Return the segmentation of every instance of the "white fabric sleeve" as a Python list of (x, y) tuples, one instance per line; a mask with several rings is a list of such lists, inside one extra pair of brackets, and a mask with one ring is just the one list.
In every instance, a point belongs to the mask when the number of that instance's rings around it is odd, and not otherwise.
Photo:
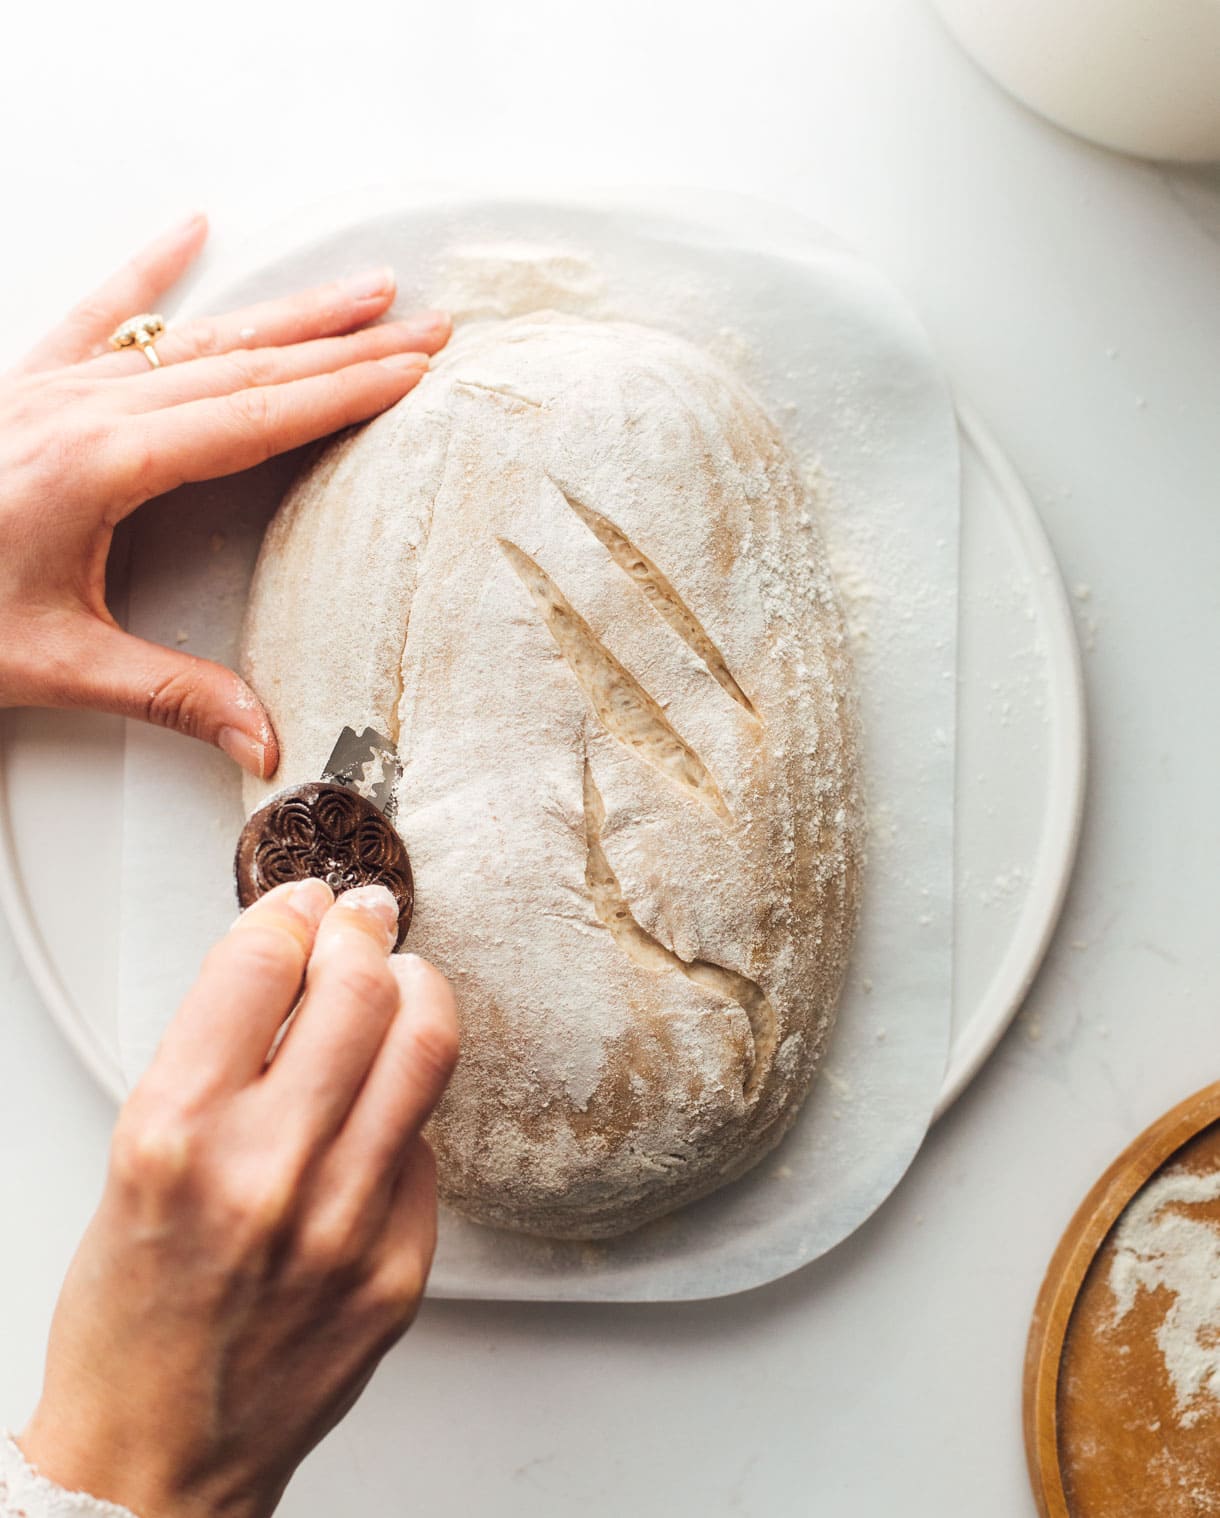
[(127, 1508), (94, 1498), (84, 1493), (67, 1491), (40, 1474), (26, 1459), (10, 1434), (0, 1429), (0, 1518), (137, 1518)]

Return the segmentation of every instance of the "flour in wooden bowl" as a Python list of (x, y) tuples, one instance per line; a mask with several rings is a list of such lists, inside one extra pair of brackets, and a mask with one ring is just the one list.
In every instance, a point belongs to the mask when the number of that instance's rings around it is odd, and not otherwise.
[(1155, 1336), (1174, 1391), (1179, 1421), (1184, 1429), (1220, 1411), (1220, 1229), (1213, 1220), (1189, 1213), (1189, 1207), (1220, 1200), (1220, 1171), (1201, 1173), (1180, 1166), (1163, 1171), (1133, 1198), (1117, 1227), (1108, 1284), (1114, 1297), (1114, 1323), (1120, 1323), (1132, 1310), (1140, 1292), (1163, 1292), (1170, 1298)]

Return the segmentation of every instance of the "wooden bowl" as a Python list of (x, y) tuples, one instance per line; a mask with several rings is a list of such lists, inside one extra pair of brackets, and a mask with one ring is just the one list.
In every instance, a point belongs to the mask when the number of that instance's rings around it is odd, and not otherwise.
[[(1157, 1336), (1181, 1321), (1172, 1282), (1127, 1291), (1121, 1308), (1111, 1285), (1111, 1269), (1119, 1249), (1116, 1225), (1143, 1188), (1167, 1171), (1220, 1177), (1220, 1086), (1218, 1082), (1187, 1099), (1147, 1129), (1102, 1176), (1072, 1219), (1052, 1259), (1035, 1308), (1028, 1341), (1024, 1381), (1025, 1442), (1033, 1489), (1043, 1518), (1193, 1518), (1220, 1513), (1220, 1389), (1193, 1394), (1186, 1402)], [(1214, 1198), (1166, 1200), (1154, 1218), (1185, 1217), (1216, 1230), (1216, 1269), (1220, 1273), (1220, 1196)], [(1216, 1323), (1216, 1354), (1220, 1359), (1220, 1322)], [(1123, 1268), (1133, 1260), (1129, 1247), (1123, 1250)]]

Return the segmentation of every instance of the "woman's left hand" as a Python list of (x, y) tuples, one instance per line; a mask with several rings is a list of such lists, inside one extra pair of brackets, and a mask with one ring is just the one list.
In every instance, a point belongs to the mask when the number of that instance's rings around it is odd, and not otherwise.
[(368, 327), (394, 300), (394, 277), (388, 268), (238, 312), (176, 326), (156, 342), (163, 367), (153, 368), (139, 350), (110, 351), (107, 337), (122, 320), (152, 308), (192, 261), (206, 236), (206, 221), (197, 215), (154, 243), (80, 306), (14, 371), (0, 379), (0, 705), (87, 707), (150, 721), (214, 743), (254, 775), (270, 776), (279, 763), (275, 736), (260, 701), (236, 674), (220, 665), (134, 638), (119, 627), (105, 604), (105, 568), (115, 526), (142, 503), (185, 482), (224, 476), (373, 416), (399, 400), (416, 384), (451, 330), (444, 314), (427, 312), (404, 321)]

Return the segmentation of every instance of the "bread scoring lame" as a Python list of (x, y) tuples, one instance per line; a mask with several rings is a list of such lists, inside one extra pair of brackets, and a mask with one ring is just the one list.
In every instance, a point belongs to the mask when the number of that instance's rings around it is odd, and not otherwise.
[(283, 760), (273, 783), (249, 782), (246, 805), (317, 774), (341, 725), (368, 725), (393, 737), (402, 762), (394, 818), (412, 859), (416, 894), (410, 945), (454, 980), (462, 1022), (463, 1058), (430, 1128), (445, 1201), (482, 1222), (556, 1237), (601, 1238), (641, 1225), (739, 1176), (776, 1144), (795, 1116), (825, 1049), (857, 917), (861, 823), (850, 672), (839, 611), (799, 471), (775, 428), (737, 378), (692, 344), (655, 329), (544, 313), (464, 329), (417, 389), (390, 412), (332, 444), (290, 491), (267, 532), (247, 607), (243, 669), (275, 721)]

